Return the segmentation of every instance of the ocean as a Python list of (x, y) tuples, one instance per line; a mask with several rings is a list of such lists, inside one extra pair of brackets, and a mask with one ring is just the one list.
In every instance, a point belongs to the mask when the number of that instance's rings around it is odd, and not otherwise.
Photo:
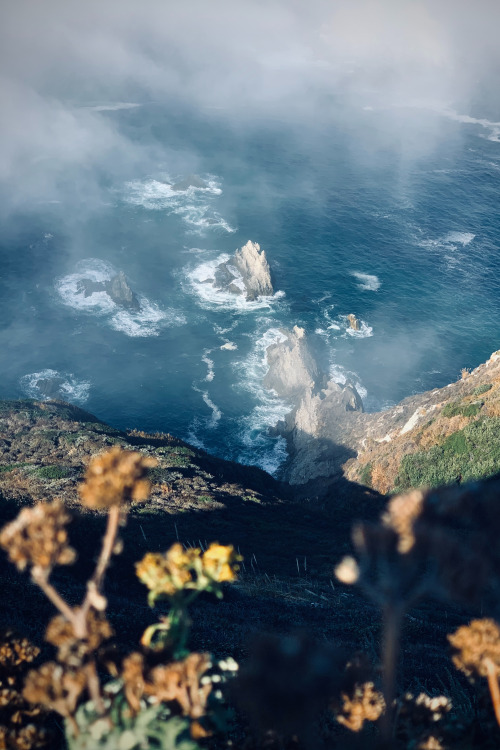
[[(283, 336), (282, 329), (303, 325), (322, 366), (337, 382), (354, 382), (368, 411), (381, 410), (416, 392), (440, 387), (460, 377), (461, 368), (474, 368), (500, 346), (500, 214), (499, 209), (500, 123), (476, 113), (462, 114), (458, 106), (382, 105), (369, 97), (328, 103), (329, 117), (312, 112), (290, 125), (285, 116), (248, 121), (244, 112), (228, 114), (215, 108), (198, 111), (153, 102), (95, 107), (96, 111), (149, 157), (111, 168), (108, 162), (90, 182), (83, 166), (69, 173), (57, 197), (20, 205), (1, 220), (1, 338), (2, 398), (48, 398), (39, 381), (55, 382), (58, 395), (117, 427), (169, 432), (221, 457), (260, 466), (278, 476), (287, 451), (284, 440), (268, 432), (291, 406), (262, 388), (266, 347)], [(251, 303), (206, 284), (213, 268), (249, 240), (259, 243), (271, 264), (275, 295)], [(84, 297), (77, 284), (82, 278), (105, 281), (122, 269), (141, 303), (140, 312), (127, 311), (115, 305), (103, 291)], [(196, 173), (204, 186), (172, 190), (172, 184)], [(360, 331), (351, 331), (346, 317), (353, 312), (361, 321)]]

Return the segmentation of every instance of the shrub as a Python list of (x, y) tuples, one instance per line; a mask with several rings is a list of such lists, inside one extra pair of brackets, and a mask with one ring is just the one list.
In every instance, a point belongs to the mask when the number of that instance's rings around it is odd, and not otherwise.
[(478, 396), (483, 394), (487, 392), (492, 389), (492, 384), (485, 384), (478, 386), (474, 389), (472, 393), (474, 396)]
[(53, 480), (63, 479), (71, 476), (73, 472), (71, 468), (55, 465), (45, 466), (39, 467), (34, 470), (34, 474), (39, 477), (44, 479)]
[(442, 445), (432, 447), (429, 451), (416, 453), (405, 456), (401, 462), (398, 476), (395, 481), (395, 487), (397, 491), (408, 488), (426, 486), (435, 487), (463, 482), (493, 475), (500, 470), (500, 418), (484, 418), (468, 424), (465, 428), (450, 435)]
[(460, 402), (451, 402), (445, 406), (441, 412), (442, 416), (450, 418), (456, 416), (472, 417), (477, 415), (483, 406), (483, 402), (476, 402), (468, 404), (464, 404)]

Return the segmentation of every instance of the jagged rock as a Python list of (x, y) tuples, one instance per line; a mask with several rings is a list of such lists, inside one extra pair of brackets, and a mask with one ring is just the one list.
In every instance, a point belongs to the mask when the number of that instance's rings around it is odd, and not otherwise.
[(41, 395), (51, 399), (61, 398), (61, 387), (65, 380), (59, 376), (55, 376), (50, 378), (40, 378), (35, 384)]
[(214, 287), (236, 294), (245, 294), (248, 301), (252, 301), (261, 296), (271, 296), (274, 292), (271, 279), (270, 268), (264, 251), (260, 249), (260, 244), (249, 241), (226, 262), (219, 264), (215, 272), (214, 281)]
[(311, 352), (306, 338), (304, 330), (295, 326), (292, 332), (282, 331), (287, 339), (268, 347), (266, 354), (269, 368), (263, 382), (265, 388), (274, 390), (281, 397), (296, 399), (308, 390), (313, 391), (318, 385), (320, 378), (320, 373), (316, 361)]
[(96, 281), (89, 279), (81, 279), (78, 283), (77, 290), (84, 293), (84, 297), (88, 297), (97, 292), (105, 291), (114, 303), (124, 308), (137, 311), (140, 310), (140, 304), (135, 294), (129, 286), (124, 273), (121, 271), (109, 280), (105, 281)]
[(354, 330), (359, 331), (361, 326), (360, 321), (355, 315), (351, 313), (347, 317), (349, 323), (349, 327)]
[(114, 302), (124, 308), (138, 311), (140, 308), (140, 304), (135, 294), (129, 286), (124, 273), (121, 270), (117, 275), (105, 283), (105, 290)]
[(184, 191), (192, 187), (199, 188), (203, 189), (207, 187), (206, 182), (196, 175), (190, 175), (174, 184), (171, 186), (173, 190), (178, 191)]

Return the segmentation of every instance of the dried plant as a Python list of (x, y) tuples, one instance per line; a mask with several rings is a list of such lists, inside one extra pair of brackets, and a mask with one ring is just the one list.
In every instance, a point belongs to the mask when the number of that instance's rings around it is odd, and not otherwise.
[(66, 525), (70, 521), (70, 517), (61, 502), (57, 500), (51, 503), (40, 503), (31, 508), (24, 508), (15, 520), (4, 527), (0, 533), (0, 544), (6, 551), (10, 560), (21, 570), (32, 567), (37, 576), (47, 576), (55, 565), (65, 565), (73, 563), (76, 556), (74, 550), (69, 546)]
[(356, 683), (352, 694), (342, 693), (341, 697), (342, 701), (341, 709), (336, 714), (336, 720), (353, 732), (359, 732), (363, 727), (365, 722), (376, 722), (385, 711), (385, 702), (382, 694), (376, 690), (373, 682), (366, 682), (360, 685)]
[(490, 619), (473, 620), (468, 626), (462, 626), (454, 633), (448, 636), (448, 639), (457, 652), (453, 657), (453, 664), (468, 676), (478, 675), (487, 678), (492, 702), (498, 724), (500, 725), (500, 690), (499, 686), (500, 666), (500, 628), (496, 622)]
[(52, 738), (51, 733), (45, 729), (43, 725), (47, 718), (47, 712), (40, 707), (33, 707), (23, 696), (23, 681), (26, 670), (39, 654), (39, 649), (31, 644), (27, 639), (16, 636), (12, 631), (5, 631), (0, 637), (0, 747), (9, 750), (26, 750), (47, 747)]
[(157, 462), (154, 458), (145, 456), (137, 452), (124, 451), (120, 447), (116, 446), (107, 452), (93, 459), (90, 463), (85, 476), (85, 481), (79, 490), (82, 503), (86, 507), (94, 509), (109, 509), (115, 506), (121, 507), (129, 505), (133, 502), (138, 502), (146, 500), (150, 491), (150, 483), (146, 477), (148, 469), (156, 466)]

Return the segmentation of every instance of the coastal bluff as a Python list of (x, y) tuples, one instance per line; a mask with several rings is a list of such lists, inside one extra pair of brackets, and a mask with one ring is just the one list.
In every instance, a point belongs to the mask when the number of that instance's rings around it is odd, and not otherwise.
[(293, 486), (299, 494), (322, 496), (340, 480), (346, 479), (361, 483), (384, 494), (414, 486), (438, 486), (444, 484), (455, 484), (500, 472), (500, 352), (493, 353), (489, 360), (470, 372), (464, 370), (459, 380), (444, 387), (411, 396), (381, 412), (365, 413), (361, 397), (352, 383), (339, 384), (322, 372), (305, 330), (296, 326), (290, 331), (281, 330), (284, 339), (268, 347), (266, 354), (268, 369), (262, 385), (289, 401), (292, 409), (275, 427), (273, 431), (287, 440), (288, 458), (282, 470), (281, 479)]

